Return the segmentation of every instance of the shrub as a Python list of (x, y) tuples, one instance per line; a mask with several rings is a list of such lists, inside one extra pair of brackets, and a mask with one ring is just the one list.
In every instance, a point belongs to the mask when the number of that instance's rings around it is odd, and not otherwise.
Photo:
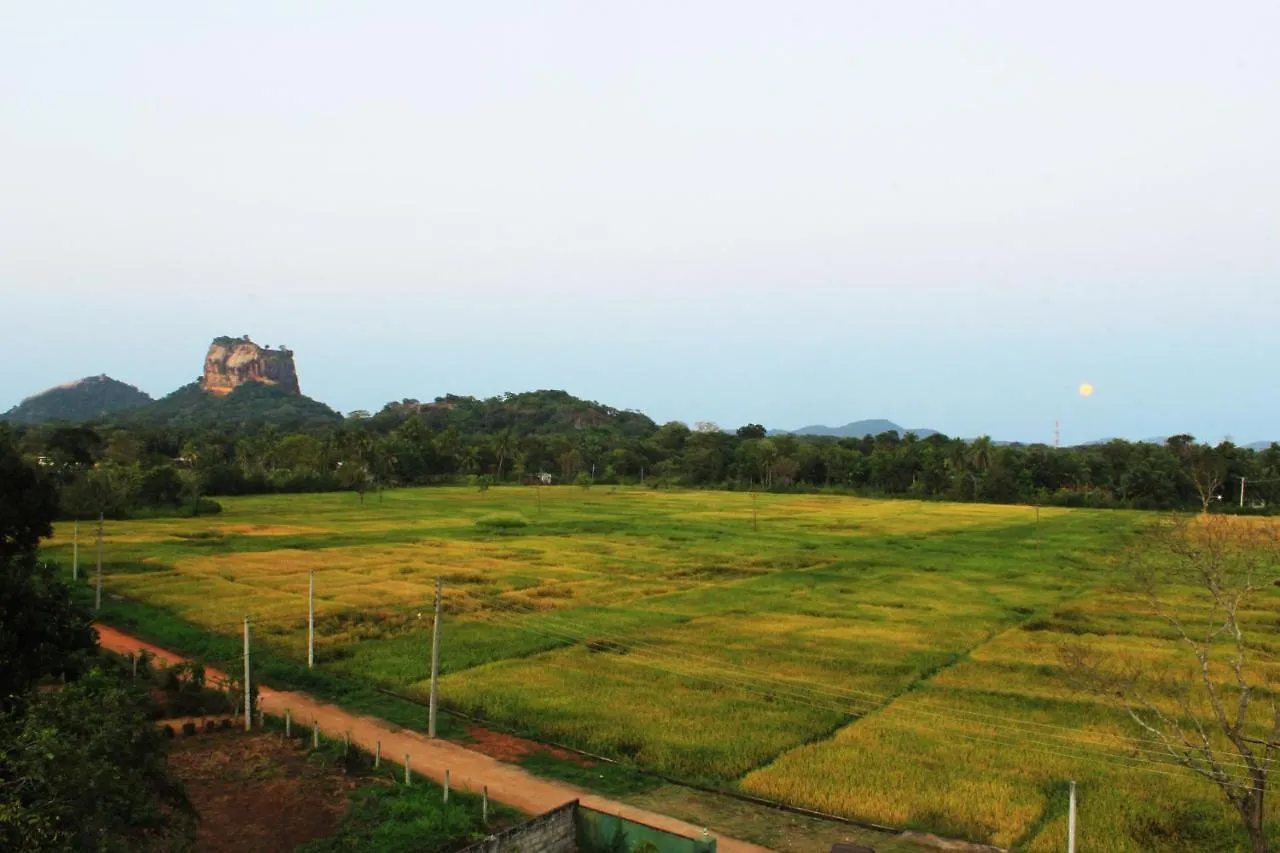
[(512, 512), (498, 512), (484, 515), (476, 519), (475, 523), (478, 528), (498, 531), (522, 528), (528, 526), (528, 520), (518, 513)]

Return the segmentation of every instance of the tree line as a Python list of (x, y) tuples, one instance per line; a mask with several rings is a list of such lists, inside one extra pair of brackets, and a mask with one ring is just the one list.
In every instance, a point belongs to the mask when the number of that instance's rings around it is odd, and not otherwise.
[(726, 431), (713, 424), (655, 423), (640, 413), (616, 410), (553, 390), (488, 398), (447, 397), (425, 404), (410, 400), (389, 404), (378, 413), (354, 412), (338, 423), (291, 430), (265, 425), (62, 424), (19, 428), (15, 438), (25, 455), (43, 466), (60, 482), (64, 515), (119, 515), (142, 511), (210, 511), (216, 508), (204, 496), (342, 490), (365, 492), (393, 486), (456, 483), (486, 484), (544, 482), (781, 491), (829, 490), (884, 497), (1142, 509), (1239, 509), (1242, 479), (1245, 511), (1265, 511), (1280, 503), (1280, 444), (1258, 452), (1226, 442), (1211, 446), (1182, 434), (1159, 444), (1122, 441), (1066, 448), (998, 443), (986, 436), (975, 439), (888, 433), (856, 439), (773, 434), (757, 423)]

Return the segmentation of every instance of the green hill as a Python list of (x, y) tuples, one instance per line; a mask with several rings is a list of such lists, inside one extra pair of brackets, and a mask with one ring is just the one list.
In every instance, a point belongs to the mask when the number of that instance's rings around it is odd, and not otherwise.
[(324, 404), (310, 398), (256, 382), (246, 382), (224, 396), (216, 396), (201, 389), (198, 383), (191, 383), (156, 401), (131, 412), (127, 420), (158, 426), (187, 428), (198, 427), (231, 427), (240, 429), (272, 426), (282, 430), (306, 430), (336, 425), (342, 422), (342, 415)]
[(57, 421), (80, 422), (99, 420), (133, 410), (153, 402), (149, 395), (135, 387), (103, 375), (99, 375), (70, 382), (29, 397), (2, 415), (0, 420), (31, 425)]
[(375, 426), (390, 426), (414, 415), (436, 432), (453, 427), (465, 435), (511, 431), (519, 435), (545, 435), (569, 433), (592, 428), (602, 428), (633, 438), (644, 437), (658, 428), (648, 416), (639, 412), (619, 409), (576, 397), (562, 390), (540, 390), (482, 399), (469, 396), (446, 395), (426, 404), (411, 400), (387, 404), (373, 419)]

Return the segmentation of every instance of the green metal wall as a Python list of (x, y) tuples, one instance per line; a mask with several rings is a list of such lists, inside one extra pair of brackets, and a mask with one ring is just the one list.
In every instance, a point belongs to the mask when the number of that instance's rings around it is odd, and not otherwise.
[(716, 853), (716, 843), (714, 839), (701, 840), (688, 838), (632, 821), (579, 806), (575, 818), (579, 850), (583, 853), (668, 853)]

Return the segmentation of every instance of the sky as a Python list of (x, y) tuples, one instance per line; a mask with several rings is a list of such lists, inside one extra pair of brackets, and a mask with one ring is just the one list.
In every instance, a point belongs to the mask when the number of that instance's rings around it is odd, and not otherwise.
[(214, 335), (241, 335), (294, 350), (303, 392), (342, 410), (377, 409), (389, 400), (555, 388), (668, 420), (787, 428), (876, 417), (964, 436), (1051, 441), (1056, 420), (1064, 442), (1189, 432), (1205, 439), (1280, 440), (1274, 333), (1280, 313), (1280, 4), (1174, 2), (554, 2), (50, 2), (0, 4), (0, 408), (73, 377), (105, 373), (159, 396), (195, 379)]

